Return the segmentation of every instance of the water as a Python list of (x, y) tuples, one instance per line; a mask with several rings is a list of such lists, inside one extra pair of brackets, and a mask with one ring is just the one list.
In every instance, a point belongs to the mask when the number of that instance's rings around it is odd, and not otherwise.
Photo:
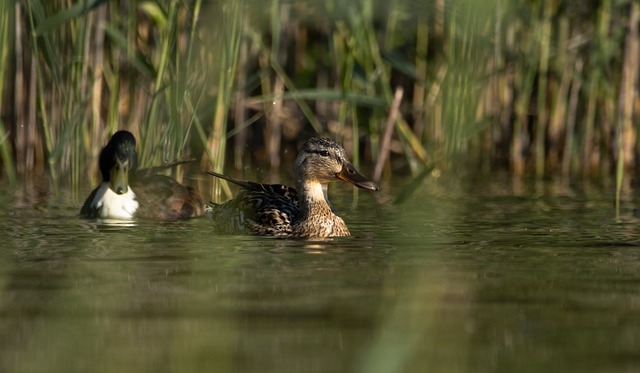
[(119, 372), (123, 371), (300, 372), (542, 371), (637, 371), (640, 367), (640, 239), (632, 208), (640, 203), (629, 196), (617, 220), (608, 187), (562, 189), (552, 184), (513, 186), (508, 179), (447, 181), (433, 178), (401, 207), (390, 203), (402, 184), (384, 185), (381, 194), (360, 193), (355, 207), (350, 188), (333, 189), (333, 201), (355, 236), (327, 241), (288, 240), (214, 235), (206, 219), (169, 223), (142, 222), (132, 227), (99, 225), (76, 218), (83, 197), (54, 196), (6, 188), (0, 203), (0, 372)]

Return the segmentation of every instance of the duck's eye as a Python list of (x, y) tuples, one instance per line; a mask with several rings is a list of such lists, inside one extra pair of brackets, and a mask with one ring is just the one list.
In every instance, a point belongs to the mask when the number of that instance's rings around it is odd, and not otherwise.
[(331, 154), (328, 151), (324, 150), (323, 150), (319, 152), (320, 155), (324, 157), (327, 157)]

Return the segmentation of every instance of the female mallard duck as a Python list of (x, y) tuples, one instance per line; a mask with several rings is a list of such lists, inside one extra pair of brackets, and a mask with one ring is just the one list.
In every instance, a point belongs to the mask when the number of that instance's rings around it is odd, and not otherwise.
[(208, 212), (219, 230), (226, 233), (318, 238), (341, 236), (349, 236), (350, 232), (346, 225), (329, 204), (326, 197), (326, 187), (328, 183), (339, 179), (350, 183), (358, 187), (375, 191), (379, 190), (379, 186), (359, 173), (349, 161), (342, 146), (329, 139), (311, 138), (304, 144), (295, 161), (295, 169), (296, 189), (278, 184), (262, 184), (236, 179), (213, 172), (208, 173), (243, 187), (237, 197), (223, 204), (211, 206)]
[(95, 218), (119, 220), (131, 220), (135, 218), (169, 220), (182, 219), (203, 215), (203, 201), (197, 192), (165, 175), (153, 174), (153, 172), (164, 167), (137, 170), (137, 162), (136, 141), (133, 135), (127, 131), (120, 131), (115, 133), (100, 153), (100, 165), (103, 181), (90, 195), (81, 209), (81, 216), (88, 218)]

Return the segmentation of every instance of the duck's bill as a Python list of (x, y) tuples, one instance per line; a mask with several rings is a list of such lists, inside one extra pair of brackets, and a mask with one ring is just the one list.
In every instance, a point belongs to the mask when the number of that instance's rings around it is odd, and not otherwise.
[(111, 170), (111, 174), (110, 187), (112, 191), (118, 194), (124, 194), (128, 192), (128, 180), (129, 162), (127, 161), (116, 160), (116, 163)]
[(345, 163), (341, 171), (335, 175), (336, 177), (342, 180), (361, 188), (376, 191), (380, 190), (379, 189), (378, 185), (367, 178), (361, 174), (356, 170), (354, 166), (349, 163)]

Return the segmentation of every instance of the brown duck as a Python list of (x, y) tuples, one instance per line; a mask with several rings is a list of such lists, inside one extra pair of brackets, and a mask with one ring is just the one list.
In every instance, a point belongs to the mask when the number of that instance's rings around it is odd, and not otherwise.
[(101, 184), (92, 192), (85, 202), (81, 210), (81, 216), (88, 218), (127, 221), (137, 218), (149, 219), (170, 220), (189, 218), (202, 215), (204, 210), (202, 198), (192, 189), (179, 183), (168, 176), (155, 174), (158, 170), (169, 167), (182, 162), (177, 162), (170, 165), (138, 170), (137, 163), (136, 141), (134, 137), (129, 131), (118, 131), (113, 135), (108, 143), (102, 150), (100, 156), (100, 168), (103, 180)]
[(343, 180), (361, 188), (378, 191), (378, 185), (369, 180), (357, 171), (347, 158), (344, 148), (333, 140), (320, 138), (312, 138), (305, 142), (296, 159), (294, 172), (296, 181), (296, 188), (278, 184), (262, 184), (233, 178), (210, 171), (208, 173), (240, 186), (241, 190), (235, 198), (223, 204), (214, 204), (208, 207), (207, 213), (212, 219), (218, 230), (225, 233), (316, 238), (343, 236), (349, 236), (350, 232), (342, 218), (338, 216), (328, 202), (326, 194), (327, 183), (337, 180)]

